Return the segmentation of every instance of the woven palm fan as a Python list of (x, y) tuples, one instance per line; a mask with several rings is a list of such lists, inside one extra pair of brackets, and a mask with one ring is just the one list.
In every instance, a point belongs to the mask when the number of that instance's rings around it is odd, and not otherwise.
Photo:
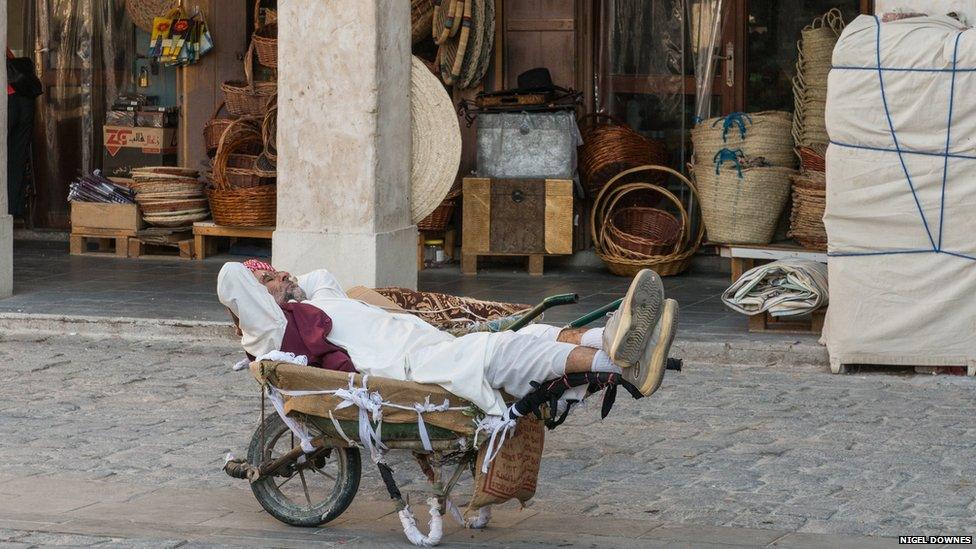
[(411, 76), (412, 154), (411, 179), (411, 222), (417, 223), (429, 215), (443, 200), (450, 190), (456, 178), (460, 162), (461, 148), (460, 129), (451, 99), (437, 77), (428, 70), (421, 60), (414, 56), (412, 60)]
[(484, 77), (487, 72), (493, 52), (495, 29), (495, 11), (494, 0), (485, 0), (485, 12), (483, 28), (483, 41), (479, 53), (477, 66), (469, 87), (477, 85)]
[(163, 17), (179, 5), (178, 0), (125, 0), (125, 10), (129, 17), (137, 27), (147, 32), (152, 32), (154, 17)]
[(470, 0), (471, 6), (471, 30), (463, 60), (461, 64), (461, 69), (455, 84), (458, 88), (465, 89), (471, 87), (474, 82), (479, 60), (484, 43), (484, 32), (486, 5), (494, 0)]
[(441, 46), (438, 52), (440, 60), (441, 78), (445, 84), (452, 85), (457, 82), (462, 71), (464, 59), (471, 36), (472, 23), (471, 16), (474, 0), (468, 0), (464, 3), (464, 14), (460, 23), (461, 30), (456, 40), (447, 40)]
[(440, 45), (450, 36), (451, 28), (454, 23), (454, 14), (459, 0), (434, 0), (434, 8), (432, 16), (432, 36), (436, 44)]

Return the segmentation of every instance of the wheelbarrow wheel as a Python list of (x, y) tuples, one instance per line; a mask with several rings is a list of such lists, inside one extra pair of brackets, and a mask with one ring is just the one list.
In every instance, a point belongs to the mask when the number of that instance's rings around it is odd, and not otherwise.
[[(252, 491), (258, 501), (266, 511), (280, 521), (294, 526), (313, 527), (327, 523), (341, 515), (352, 502), (358, 490), (361, 474), (360, 452), (357, 448), (322, 448), (299, 463), (295, 462), (279, 470), (277, 474), (264, 477), (251, 484)], [(260, 426), (254, 433), (248, 452), (248, 463), (259, 464), (281, 456), (301, 444), (299, 438), (295, 437), (277, 414), (271, 414), (265, 419), (263, 434)], [(308, 425), (313, 437), (320, 434), (313, 426)]]

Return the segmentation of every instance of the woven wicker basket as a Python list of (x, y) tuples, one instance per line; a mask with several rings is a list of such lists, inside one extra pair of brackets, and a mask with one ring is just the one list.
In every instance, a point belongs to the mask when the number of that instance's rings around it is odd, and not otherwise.
[(216, 152), (221, 137), (225, 129), (230, 126), (234, 119), (225, 117), (223, 118), (219, 117), (221, 111), (225, 109), (225, 102), (222, 101), (215, 110), (211, 118), (204, 124), (203, 134), (208, 156), (213, 157)]
[(245, 188), (223, 189), (208, 189), (207, 194), (214, 221), (217, 225), (244, 227), (261, 227), (274, 226), (276, 222), (276, 185), (272, 184)]
[(263, 143), (264, 153), (267, 158), (272, 161), (276, 161), (277, 157), (276, 153), (277, 111), (277, 98), (276, 96), (262, 121), (261, 128), (261, 134)]
[(277, 23), (269, 23), (255, 30), (252, 36), (252, 41), (254, 44), (255, 52), (258, 62), (262, 65), (273, 69), (277, 67)]
[[(664, 166), (645, 165), (625, 170), (609, 180), (596, 197), (590, 215), (590, 229), (596, 252), (613, 274), (632, 277), (641, 270), (647, 268), (652, 269), (662, 276), (669, 276), (679, 274), (687, 269), (695, 252), (699, 249), (704, 235), (704, 226), (699, 217), (694, 220), (688, 211), (699, 211), (693, 205), (697, 200), (697, 191), (691, 181), (679, 172)], [(660, 254), (645, 254), (623, 246), (611, 236), (610, 222), (618, 204), (627, 194), (650, 190), (659, 193), (674, 205), (679, 213), (681, 230), (671, 252)], [(687, 205), (666, 189), (655, 184), (643, 182), (627, 182), (644, 175), (656, 175), (660, 173), (671, 174), (690, 189)]]
[(794, 169), (782, 167), (757, 167), (741, 169), (741, 177), (737, 167), (726, 164), (717, 167), (719, 173), (709, 165), (695, 171), (694, 175), (699, 194), (704, 222), (711, 242), (731, 244), (768, 244), (772, 240), (778, 222), (789, 197), (790, 189), (790, 175), (794, 173)]
[(255, 148), (259, 149), (263, 148), (262, 139), (254, 119), (240, 119), (231, 124), (223, 133), (213, 163), (213, 178), (214, 186), (219, 189), (242, 188), (268, 184), (255, 170), (253, 161), (250, 166), (240, 165), (245, 162), (242, 158)]
[(411, 43), (415, 44), (431, 36), (432, 26), (432, 20), (434, 5), (434, 0), (411, 0)]
[(253, 41), (245, 56), (244, 65), (246, 81), (228, 81), (220, 85), (225, 97), (226, 108), (233, 116), (263, 116), (277, 91), (277, 82), (253, 82), (253, 54), (255, 46)]
[[(593, 113), (580, 118), (579, 123), (583, 144), (579, 149), (579, 171), (590, 192), (595, 194), (620, 172), (643, 165), (658, 165), (667, 163), (667, 152), (663, 142), (646, 138), (613, 117), (602, 113)], [(642, 180), (651, 183), (661, 183), (667, 179), (667, 173), (641, 173)]]
[(797, 44), (797, 52), (796, 75), (793, 80), (794, 105), (793, 134), (797, 146), (816, 149), (830, 141), (826, 131), (823, 108), (827, 94), (827, 81), (832, 61), (832, 51), (844, 27), (844, 23), (840, 10), (832, 9), (815, 20), (801, 31), (801, 39)]
[(790, 228), (787, 236), (795, 239), (806, 248), (817, 250), (826, 250), (827, 244), (827, 235), (823, 221), (823, 217), (826, 204), (826, 183), (824, 174), (817, 172), (805, 172), (791, 177), (792, 187), (793, 208), (790, 217)]
[(662, 209), (638, 206), (631, 206), (616, 209), (608, 221), (609, 238), (622, 249), (633, 252), (636, 257), (665, 255), (674, 251), (675, 245), (679, 240), (682, 232), (682, 224), (674, 215)]
[(797, 161), (794, 151), (795, 145), (791, 131), (793, 122), (791, 113), (782, 111), (764, 111), (753, 113), (733, 113), (726, 117), (721, 117), (705, 120), (694, 128), (691, 133), (696, 165), (713, 163), (716, 153), (724, 148), (735, 150), (740, 149), (746, 158), (763, 157), (772, 166), (794, 167)]
[(826, 171), (825, 159), (824, 152), (818, 152), (824, 148), (820, 147), (809, 147), (801, 146), (797, 148), (797, 155), (799, 156), (803, 170), (807, 171), (822, 172)]

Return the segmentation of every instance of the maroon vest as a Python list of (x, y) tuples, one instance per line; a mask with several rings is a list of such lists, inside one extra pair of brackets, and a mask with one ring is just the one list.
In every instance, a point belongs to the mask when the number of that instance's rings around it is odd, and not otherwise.
[(281, 351), (307, 356), (309, 365), (326, 369), (350, 372), (356, 372), (350, 357), (345, 350), (329, 342), (327, 338), (332, 328), (332, 319), (320, 309), (309, 304), (293, 302), (281, 306), (287, 322), (280, 349)]

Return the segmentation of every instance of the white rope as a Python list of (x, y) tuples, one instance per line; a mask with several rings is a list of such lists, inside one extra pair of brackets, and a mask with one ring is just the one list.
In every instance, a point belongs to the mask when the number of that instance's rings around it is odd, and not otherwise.
[[(388, 448), (383, 444), (381, 435), (383, 412), (383, 407), (415, 412), (418, 417), (418, 428), (425, 450), (433, 451), (423, 414), (431, 412), (462, 411), (468, 408), (461, 406), (451, 406), (448, 398), (440, 405), (431, 404), (429, 394), (423, 403), (416, 403), (411, 406), (401, 405), (384, 400), (378, 391), (369, 392), (367, 382), (368, 376), (363, 375), (361, 387), (354, 386), (354, 374), (349, 374), (349, 387), (332, 390), (291, 390), (277, 389), (268, 382), (267, 386), (273, 389), (280, 401), (280, 395), (295, 397), (321, 395), (331, 395), (344, 400), (334, 408), (338, 410), (355, 405), (359, 410), (358, 422), (360, 443), (369, 449), (373, 461), (377, 462)], [(329, 416), (338, 433), (346, 442), (355, 446), (359, 446), (345, 434), (330, 410)], [(277, 403), (273, 397), (272, 402), (285, 422), (290, 428), (294, 420), (284, 414), (283, 402)], [(307, 431), (303, 433), (292, 429), (304, 444), (303, 436), (308, 436)]]
[(488, 437), (488, 444), (482, 466), (482, 472), (487, 473), (489, 464), (493, 461), (501, 449), (502, 445), (515, 427), (517, 419), (520, 415), (512, 405), (504, 416), (488, 415), (476, 420), (476, 429), (474, 435), (474, 443), (477, 447), (478, 434), (483, 431)]
[(427, 501), (431, 518), (429, 524), (429, 532), (426, 536), (420, 532), (416, 525), (416, 520), (408, 505), (398, 513), (404, 532), (410, 543), (416, 546), (429, 547), (438, 545), (441, 540), (443, 532), (443, 527), (438, 500), (434, 497), (429, 497)]
[(301, 447), (306, 454), (315, 451), (315, 448), (311, 441), (311, 437), (308, 432), (304, 424), (287, 415), (284, 409), (284, 402), (279, 391), (273, 386), (267, 383), (266, 388), (266, 393), (280, 417), (289, 428), (301, 441)]
[(491, 511), (490, 506), (486, 505), (486, 506), (479, 508), (479, 512), (478, 516), (470, 518), (465, 522), (464, 527), (471, 529), (484, 529), (488, 524), (491, 518)]

